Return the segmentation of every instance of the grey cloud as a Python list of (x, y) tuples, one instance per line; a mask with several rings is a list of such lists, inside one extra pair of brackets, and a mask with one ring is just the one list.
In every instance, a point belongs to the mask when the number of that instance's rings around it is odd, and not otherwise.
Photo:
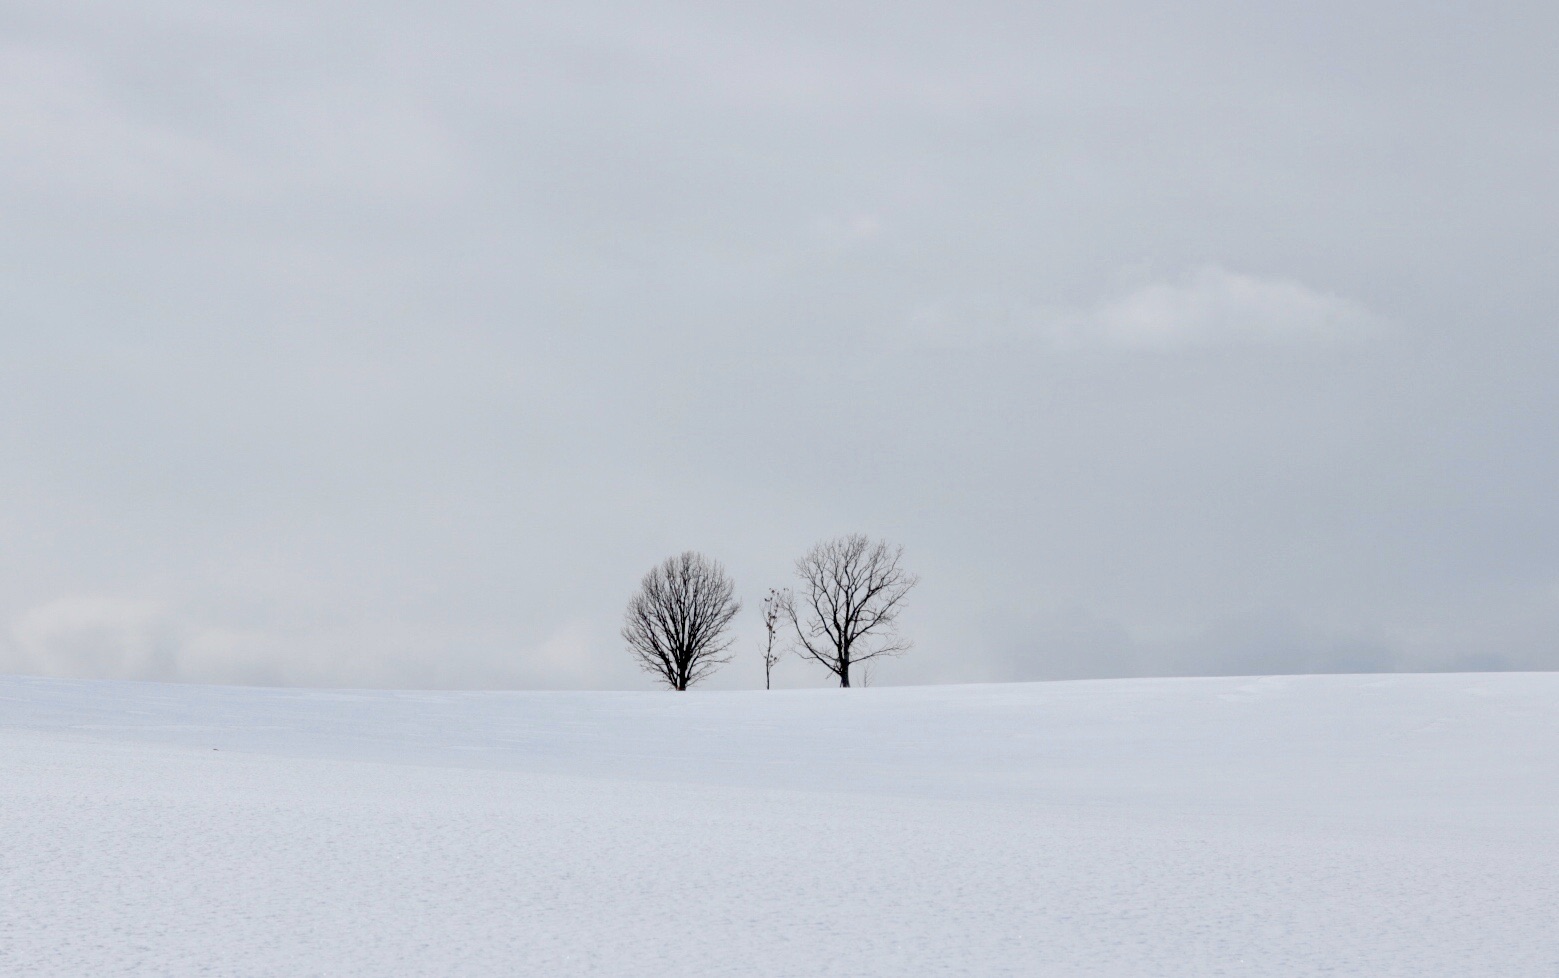
[[(879, 683), (1325, 668), (1453, 668), (1473, 661), (1552, 669), (1552, 585), (1559, 580), (1552, 332), (1557, 93), (1551, 6), (1496, 3), (1477, 18), (1394, 3), (1310, 5), (805, 5), (741, 11), (696, 4), (431, 5), (12, 3), (0, 47), (0, 302), (0, 613), (10, 669), (187, 679), (363, 685), (641, 686), (614, 640), (622, 603), (646, 566), (690, 546), (719, 555), (752, 600), (818, 537), (859, 530), (899, 539), (924, 579), (907, 622), (919, 648), (877, 673)], [(755, 653), (719, 681), (753, 685)], [(787, 661), (782, 683), (822, 681)]]

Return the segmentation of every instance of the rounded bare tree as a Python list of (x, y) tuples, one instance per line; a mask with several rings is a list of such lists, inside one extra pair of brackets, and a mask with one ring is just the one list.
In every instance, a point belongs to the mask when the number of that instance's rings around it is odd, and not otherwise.
[(726, 634), (730, 623), (742, 606), (734, 597), (734, 585), (719, 562), (692, 550), (665, 560), (645, 575), (638, 591), (628, 604), (621, 634), (640, 667), (673, 690), (683, 691), (709, 675), (728, 660), (732, 640)]
[(853, 665), (906, 651), (912, 644), (897, 632), (897, 619), (908, 592), (918, 583), (918, 577), (901, 568), (903, 548), (856, 533), (817, 544), (795, 564), (802, 585), (785, 606), (785, 613), (794, 630), (799, 653), (824, 665), (839, 679), (841, 688), (851, 686), (850, 670)]

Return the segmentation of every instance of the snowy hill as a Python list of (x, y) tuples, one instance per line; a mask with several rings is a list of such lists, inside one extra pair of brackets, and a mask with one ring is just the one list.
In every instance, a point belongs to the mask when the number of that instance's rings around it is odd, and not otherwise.
[(436, 693), (295, 691), (0, 678), (0, 975), (11, 976), (857, 976), (1559, 975), (1559, 673), (1191, 679), (762, 693)]

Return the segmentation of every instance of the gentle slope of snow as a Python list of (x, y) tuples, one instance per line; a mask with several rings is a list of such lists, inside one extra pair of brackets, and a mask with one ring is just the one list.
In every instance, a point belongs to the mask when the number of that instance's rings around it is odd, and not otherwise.
[(0, 976), (384, 976), (635, 975), (1559, 976), (1559, 674), (1184, 679), (769, 693), (437, 693), (293, 691), (0, 678)]

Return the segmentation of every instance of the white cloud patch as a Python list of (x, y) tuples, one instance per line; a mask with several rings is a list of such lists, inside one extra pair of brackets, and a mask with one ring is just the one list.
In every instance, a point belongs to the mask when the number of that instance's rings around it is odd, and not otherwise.
[(947, 301), (914, 308), (908, 316), (910, 333), (929, 346), (960, 348), (982, 347), (993, 341), (1025, 344), (1037, 341), (1058, 349), (1107, 349), (1159, 351), (1227, 346), (1279, 346), (1352, 343), (1377, 335), (1387, 326), (1385, 320), (1355, 300), (1280, 277), (1264, 277), (1231, 271), (1221, 265), (1206, 265), (1177, 279), (1151, 282), (1085, 307), (1022, 310), (990, 301)]
[(608, 664), (600, 661), (601, 648), (592, 639), (591, 624), (585, 621), (573, 621), (564, 624), (518, 660), (519, 666), (514, 680), (525, 687), (571, 688), (588, 689)]
[(106, 595), (71, 595), (54, 599), (17, 614), (0, 633), (0, 671), (65, 678), (86, 678), (183, 682), (291, 684), (326, 677), (347, 685), (352, 677), (320, 668), (335, 661), (308, 644), (263, 633), (204, 625), (188, 619), (162, 601)]
[(453, 637), (447, 633), (388, 626), (349, 636), (327, 630), (254, 631), (202, 623), (159, 601), (101, 595), (60, 597), (17, 614), (0, 632), (0, 672), (52, 677), (330, 687), (364, 685), (434, 688), (525, 688), (580, 689), (606, 685), (629, 689), (644, 685), (616, 644), (598, 642), (588, 621), (565, 621), (539, 642), (526, 647), (494, 635)]
[(1042, 329), (1048, 339), (1060, 346), (1106, 346), (1139, 349), (1158, 349), (1235, 344), (1276, 344), (1353, 341), (1381, 330), (1383, 321), (1359, 303), (1345, 297), (1312, 289), (1292, 279), (1261, 277), (1234, 272), (1217, 265), (1207, 265), (1179, 281), (1152, 283), (1083, 311), (1055, 316)]
[(179, 671), (178, 655), (182, 640), (163, 607), (155, 602), (109, 597), (68, 597), (55, 600), (25, 612), (11, 624), (9, 663), (20, 671), (70, 678), (173, 679)]

